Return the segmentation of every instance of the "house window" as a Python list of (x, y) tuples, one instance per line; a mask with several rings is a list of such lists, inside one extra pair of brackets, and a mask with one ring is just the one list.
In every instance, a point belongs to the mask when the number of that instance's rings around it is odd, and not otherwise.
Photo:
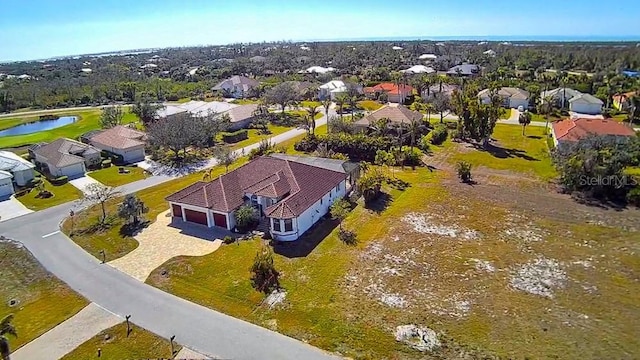
[(293, 231), (293, 226), (292, 219), (285, 219), (284, 222), (284, 228), (285, 232), (289, 232)]
[(279, 219), (272, 219), (272, 221), (273, 227), (272, 225), (273, 231), (280, 232), (281, 230), (281, 224)]

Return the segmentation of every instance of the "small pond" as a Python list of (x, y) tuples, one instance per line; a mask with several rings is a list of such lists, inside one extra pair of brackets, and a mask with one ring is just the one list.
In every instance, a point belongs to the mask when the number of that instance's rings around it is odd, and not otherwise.
[(49, 119), (32, 122), (19, 125), (0, 131), (0, 137), (6, 136), (21, 135), (34, 133), (53, 129), (57, 128), (74, 123), (78, 118), (74, 116), (66, 116), (53, 119)]

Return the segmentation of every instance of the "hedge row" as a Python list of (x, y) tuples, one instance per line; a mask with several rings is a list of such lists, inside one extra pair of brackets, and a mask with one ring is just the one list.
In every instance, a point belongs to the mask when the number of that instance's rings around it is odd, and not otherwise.
[(248, 132), (246, 129), (242, 129), (234, 132), (223, 132), (222, 135), (222, 140), (226, 143), (236, 143), (240, 141), (248, 139)]
[(387, 150), (396, 145), (396, 139), (389, 137), (374, 137), (361, 134), (352, 135), (346, 134), (329, 134), (322, 136), (308, 135), (293, 146), (297, 151), (312, 152), (316, 150), (319, 144), (326, 144), (328, 148), (336, 152), (342, 153), (346, 155), (351, 159), (356, 160), (361, 160), (374, 162), (377, 150)]

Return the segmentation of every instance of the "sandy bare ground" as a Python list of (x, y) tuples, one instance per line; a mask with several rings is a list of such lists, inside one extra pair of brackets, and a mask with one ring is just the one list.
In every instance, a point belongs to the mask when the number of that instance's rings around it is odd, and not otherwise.
[(220, 239), (221, 232), (198, 225), (178, 222), (172, 224), (172, 219), (168, 210), (159, 214), (156, 221), (140, 232), (135, 238), (139, 242), (139, 246), (132, 252), (118, 259), (109, 262), (110, 265), (122, 271), (139, 280), (144, 282), (152, 271), (170, 259), (179, 256), (201, 256), (209, 254), (217, 250), (222, 243)]
[(15, 360), (29, 360), (33, 359), (48, 360), (53, 360), (58, 359), (70, 352), (102, 331), (118, 324), (123, 321), (123, 319), (93, 303), (91, 303), (75, 315), (14, 352), (10, 357)]

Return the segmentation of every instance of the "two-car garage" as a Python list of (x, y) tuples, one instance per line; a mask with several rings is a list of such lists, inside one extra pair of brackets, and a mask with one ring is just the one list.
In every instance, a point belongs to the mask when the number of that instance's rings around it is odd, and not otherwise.
[[(173, 217), (183, 218), (183, 220), (189, 222), (209, 226), (209, 220), (207, 212), (184, 208), (178, 204), (171, 204), (171, 209)], [(227, 215), (219, 213), (212, 212), (212, 221), (214, 226), (223, 228), (228, 229)]]

